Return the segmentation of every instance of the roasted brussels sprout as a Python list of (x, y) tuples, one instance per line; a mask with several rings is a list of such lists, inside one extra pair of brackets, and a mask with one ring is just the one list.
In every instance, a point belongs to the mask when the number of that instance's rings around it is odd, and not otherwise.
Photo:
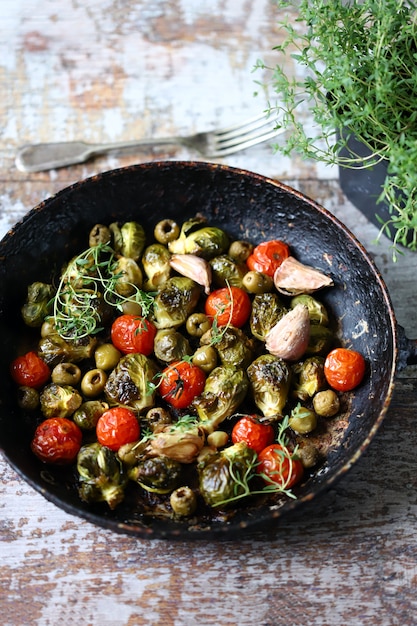
[(64, 362), (62, 363), (58, 363), (53, 369), (51, 375), (51, 379), (53, 383), (64, 385), (71, 385), (73, 386), (78, 385), (81, 379), (81, 370), (76, 364), (68, 362)]
[(316, 413), (317, 414), (324, 417), (332, 417), (337, 414), (340, 409), (340, 401), (338, 396), (335, 391), (329, 389), (327, 390), (319, 391), (313, 398), (313, 406)]
[(31, 387), (23, 386), (19, 386), (17, 393), (17, 400), (19, 407), (23, 409), (29, 411), (33, 411), (39, 407), (40, 401), (39, 391)]
[(169, 363), (178, 360), (182, 360), (186, 355), (190, 355), (192, 352), (189, 342), (184, 335), (174, 329), (164, 329), (157, 331), (154, 341), (154, 351), (156, 358), (164, 362)]
[(81, 361), (92, 357), (97, 344), (97, 339), (93, 337), (85, 337), (81, 339), (73, 341), (68, 341), (64, 339), (57, 332), (53, 332), (41, 338), (38, 348), (38, 354), (49, 366), (53, 367), (59, 363), (66, 362), (77, 363)]
[(171, 270), (170, 261), (171, 255), (166, 247), (160, 244), (152, 244), (146, 248), (142, 256), (142, 265), (147, 278), (144, 284), (144, 288), (149, 291), (153, 291), (166, 282), (171, 274)]
[(207, 504), (212, 507), (226, 506), (229, 502), (250, 494), (249, 483), (253, 475), (256, 462), (256, 453), (243, 442), (239, 442), (212, 455), (208, 455), (205, 460), (200, 463), (198, 467), (200, 492)]
[(162, 494), (170, 493), (180, 485), (182, 478), (182, 467), (181, 463), (166, 456), (156, 456), (143, 459), (139, 463), (128, 470), (129, 478), (135, 481), (144, 489), (153, 493)]
[[(246, 334), (240, 329), (230, 326), (224, 328), (214, 345), (222, 364), (244, 369), (250, 364), (253, 359), (254, 349), (253, 343)], [(213, 332), (210, 331), (201, 338), (202, 345), (211, 345), (213, 342)]]
[(197, 499), (196, 495), (191, 488), (187, 486), (183, 486), (176, 489), (171, 493), (170, 498), (170, 504), (173, 510), (174, 514), (180, 517), (187, 517), (193, 514), (197, 507)]
[(302, 401), (306, 401), (307, 399), (312, 397), (319, 391), (323, 389), (327, 386), (326, 379), (324, 373), (324, 360), (321, 356), (308, 357), (305, 361), (304, 361), (293, 366), (293, 372), (297, 380), (292, 385), (292, 392), (295, 397)]
[(83, 430), (94, 430), (99, 419), (104, 412), (109, 408), (108, 404), (99, 400), (89, 400), (82, 403), (80, 407), (75, 411), (72, 417), (73, 421)]
[(176, 328), (183, 324), (196, 306), (200, 295), (200, 287), (192, 280), (185, 277), (172, 277), (165, 282), (155, 298), (154, 305), (155, 324), (158, 329), (171, 328)]
[(63, 417), (68, 418), (79, 408), (82, 403), (82, 397), (76, 389), (68, 385), (59, 385), (52, 383), (43, 388), (42, 392), (40, 394), (40, 399), (41, 411), (46, 418), (55, 417)]
[(219, 287), (234, 286), (242, 288), (242, 282), (247, 270), (246, 266), (233, 260), (227, 255), (222, 255), (214, 257), (210, 261), (212, 273), (214, 287)]
[(247, 373), (251, 389), (255, 403), (262, 412), (265, 417), (280, 419), (288, 399), (291, 379), (291, 373), (290, 369), (283, 359), (269, 354), (265, 354), (255, 359), (247, 369)]
[(111, 272), (114, 277), (114, 290), (120, 295), (124, 297), (128, 297), (135, 293), (136, 289), (137, 288), (141, 289), (143, 280), (142, 272), (136, 261), (128, 257), (119, 257), (113, 267)]
[(229, 239), (224, 231), (216, 227), (206, 226), (197, 230), (191, 230), (195, 225), (188, 221), (183, 226), (179, 238), (168, 243), (168, 248), (171, 253), (176, 254), (194, 254), (208, 260), (218, 255), (222, 254), (228, 249), (229, 243)]
[(154, 236), (157, 242), (162, 244), (166, 244), (171, 241), (178, 238), (180, 233), (180, 229), (177, 223), (170, 219), (163, 219), (157, 223), (154, 229)]
[(163, 455), (182, 463), (192, 463), (197, 457), (205, 442), (205, 434), (202, 428), (194, 421), (189, 421), (188, 419), (180, 420), (177, 422), (166, 426), (158, 431), (155, 438), (154, 436), (150, 441), (149, 447), (152, 454)]
[(98, 442), (82, 446), (78, 454), (77, 463), (77, 469), (79, 476), (79, 494), (82, 500), (88, 503), (93, 503), (106, 502), (113, 511), (124, 499), (124, 490), (127, 480), (122, 464), (115, 453), (108, 448), (103, 446), (102, 447)]
[(252, 334), (257, 338), (264, 342), (268, 333), (287, 312), (287, 309), (277, 294), (271, 293), (263, 293), (255, 295), (252, 304), (252, 309), (250, 319), (250, 326)]
[(155, 393), (149, 385), (157, 373), (157, 368), (153, 361), (144, 355), (137, 353), (132, 353), (122, 357), (115, 369), (109, 375), (104, 390), (106, 396), (110, 404), (113, 403), (126, 405), (138, 411), (138, 412), (153, 406)]
[(317, 416), (314, 411), (306, 407), (302, 406), (299, 403), (291, 412), (288, 424), (291, 429), (295, 432), (302, 435), (307, 434), (311, 432), (316, 428), (317, 424)]
[(30, 327), (41, 327), (46, 317), (51, 313), (52, 307), (52, 299), (55, 291), (51, 285), (40, 282), (35, 282), (28, 286), (26, 301), (21, 310), (23, 320), (26, 325)]
[(310, 327), (309, 339), (306, 351), (306, 354), (324, 355), (329, 352), (334, 341), (334, 336), (331, 330), (327, 327), (323, 325), (319, 324), (311, 324)]
[(223, 420), (232, 415), (245, 397), (248, 389), (248, 380), (245, 371), (227, 365), (216, 367), (207, 377), (203, 393), (194, 400), (193, 404), (201, 421), (201, 425), (206, 433), (213, 432)]
[(304, 304), (307, 308), (309, 313), (311, 324), (320, 324), (324, 326), (327, 326), (329, 322), (329, 319), (327, 311), (324, 305), (312, 296), (308, 294), (302, 294), (292, 298), (290, 304), (291, 308), (295, 308), (296, 304)]
[(104, 244), (110, 244), (111, 240), (111, 234), (110, 230), (107, 226), (100, 224), (96, 224), (91, 230), (89, 236), (89, 246), (92, 247)]
[(121, 227), (116, 223), (112, 223), (109, 228), (113, 236), (113, 247), (117, 255), (128, 257), (136, 261), (139, 259), (145, 246), (146, 236), (144, 229), (141, 225), (136, 222), (133, 221), (124, 223)]

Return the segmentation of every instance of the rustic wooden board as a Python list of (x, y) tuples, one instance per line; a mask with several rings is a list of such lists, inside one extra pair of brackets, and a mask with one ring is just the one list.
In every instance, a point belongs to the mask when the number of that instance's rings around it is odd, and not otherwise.
[[(338, 485), (303, 512), (284, 519), (274, 530), (243, 537), (236, 542), (189, 542), (145, 541), (99, 529), (56, 508), (33, 490), (1, 459), (0, 512), (0, 609), (4, 626), (103, 625), (249, 625), (411, 625), (417, 623), (417, 482), (415, 469), (417, 388), (417, 368), (411, 367), (399, 373), (395, 394), (387, 418), (368, 451)], [(103, 170), (146, 160), (203, 158), (184, 150), (155, 150), (122, 157), (103, 157), (84, 165), (35, 175), (16, 171), (13, 159), (21, 143), (82, 138), (97, 141), (192, 132), (222, 126), (258, 113), (266, 106), (268, 96), (255, 82), (263, 77), (251, 71), (259, 57), (274, 62), (273, 46), (279, 41), (275, 3), (268, 0), (218, 0), (206, 6), (193, 0), (143, 1), (3, 0), (0, 7), (0, 237), (31, 208), (70, 183)], [(417, 336), (416, 280), (417, 254), (408, 252), (394, 264), (388, 240), (375, 243), (377, 232), (342, 195), (337, 178), (337, 170), (275, 155), (270, 146), (264, 145), (226, 159), (225, 163), (282, 180), (312, 197), (341, 219), (366, 247), (388, 284), (398, 321), (411, 339)]]

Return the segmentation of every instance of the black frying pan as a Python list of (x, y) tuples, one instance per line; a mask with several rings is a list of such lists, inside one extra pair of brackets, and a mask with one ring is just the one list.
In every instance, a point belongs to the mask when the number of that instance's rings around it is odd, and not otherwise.
[[(256, 174), (213, 164), (186, 162), (160, 162), (140, 165), (103, 173), (67, 188), (34, 209), (0, 242), (0, 271), (2, 287), (0, 297), (1, 386), (0, 409), (0, 443), (6, 457), (19, 474), (47, 498), (65, 510), (104, 527), (142, 537), (178, 537), (238, 536), (241, 529), (257, 527), (300, 507), (327, 489), (346, 473), (368, 445), (383, 420), (392, 396), (395, 371), (399, 357), (402, 365), (414, 357), (412, 344), (399, 334), (389, 296), (379, 273), (363, 248), (345, 226), (319, 205), (289, 187)], [(230, 519), (201, 520), (190, 529), (187, 524), (168, 520), (144, 520), (126, 504), (112, 512), (104, 508), (93, 509), (79, 500), (70, 478), (59, 470), (39, 464), (28, 449), (34, 425), (19, 412), (8, 373), (9, 362), (31, 338), (19, 319), (19, 311), (26, 294), (26, 286), (35, 280), (50, 280), (51, 274), (73, 255), (85, 249), (89, 230), (97, 222), (137, 220), (150, 230), (161, 218), (173, 218), (180, 222), (198, 213), (204, 214), (210, 222), (224, 228), (233, 238), (246, 238), (255, 243), (272, 238), (286, 239), (299, 261), (324, 270), (334, 278), (335, 287), (324, 292), (322, 298), (334, 318), (338, 318), (344, 343), (364, 354), (370, 366), (365, 382), (350, 396), (347, 420), (337, 433), (325, 465), (298, 490), (296, 500), (285, 500), (275, 507), (267, 503), (254, 506), (241, 506)]]

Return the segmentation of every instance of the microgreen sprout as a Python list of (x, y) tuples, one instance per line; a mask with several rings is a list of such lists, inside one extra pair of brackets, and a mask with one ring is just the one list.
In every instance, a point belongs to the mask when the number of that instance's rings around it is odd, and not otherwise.
[(53, 318), (58, 332), (64, 340), (74, 340), (96, 334), (102, 330), (99, 306), (101, 301), (123, 312), (123, 304), (131, 301), (140, 305), (143, 317), (147, 317), (151, 312), (155, 294), (144, 292), (135, 285), (131, 284), (132, 295), (123, 296), (117, 292), (117, 283), (123, 274), (116, 271), (117, 263), (114, 250), (107, 244), (99, 244), (85, 250), (71, 261), (62, 275), (53, 302)]

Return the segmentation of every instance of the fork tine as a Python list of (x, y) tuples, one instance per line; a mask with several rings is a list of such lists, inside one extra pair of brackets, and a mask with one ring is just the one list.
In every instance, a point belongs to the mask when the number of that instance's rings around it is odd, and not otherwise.
[(251, 118), (242, 123), (242, 122), (223, 129), (213, 131), (213, 134), (220, 140), (231, 138), (243, 135), (247, 133), (263, 127), (267, 125), (271, 126), (273, 120), (267, 118), (265, 114)]
[(230, 155), (258, 144), (272, 139), (285, 131), (284, 127), (277, 129), (270, 130), (261, 134), (253, 132), (253, 133), (228, 139), (227, 141), (221, 141), (223, 140), (216, 141), (216, 146), (208, 156), (215, 157), (220, 157)]

